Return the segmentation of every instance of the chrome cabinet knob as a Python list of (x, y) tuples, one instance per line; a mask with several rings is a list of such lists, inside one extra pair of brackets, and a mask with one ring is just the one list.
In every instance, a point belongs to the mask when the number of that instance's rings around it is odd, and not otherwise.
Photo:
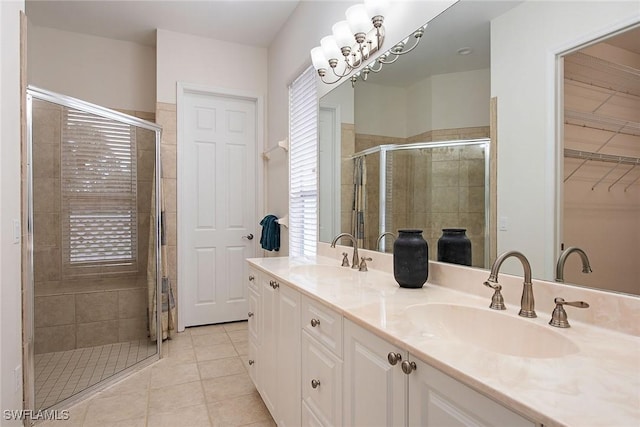
[(249, 275), (249, 281), (254, 281), (255, 279), (254, 275)]
[(254, 360), (249, 360), (248, 363), (249, 365), (253, 365), (255, 363)]
[(403, 372), (408, 375), (412, 372), (417, 369), (416, 363), (412, 361), (410, 362), (406, 360), (402, 362), (401, 367)]
[(254, 316), (254, 313), (252, 312), (248, 312), (248, 317), (250, 318)]
[(278, 289), (279, 287), (279, 283), (275, 281), (274, 280), (273, 287), (274, 289)]
[(311, 385), (313, 389), (315, 389), (319, 387), (321, 383), (320, 382), (320, 381), (316, 379), (312, 379), (311, 381)]
[(320, 321), (321, 320), (313, 318), (315, 319), (311, 319), (310, 323), (312, 327), (316, 327), (320, 325)]
[(400, 353), (394, 352), (389, 352), (388, 355), (388, 361), (392, 366), (396, 365), (399, 361), (402, 361), (402, 356)]

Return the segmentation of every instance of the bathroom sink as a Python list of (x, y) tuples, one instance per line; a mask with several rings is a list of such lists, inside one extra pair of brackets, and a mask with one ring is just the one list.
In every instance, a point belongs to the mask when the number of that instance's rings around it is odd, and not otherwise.
[(421, 329), (423, 335), (444, 339), (454, 339), (480, 347), (488, 351), (513, 356), (533, 358), (552, 358), (561, 357), (578, 352), (578, 346), (566, 337), (548, 327), (533, 323), (530, 319), (520, 318), (504, 312), (459, 305), (445, 304), (421, 304), (408, 307), (405, 311), (406, 317), (417, 327)]

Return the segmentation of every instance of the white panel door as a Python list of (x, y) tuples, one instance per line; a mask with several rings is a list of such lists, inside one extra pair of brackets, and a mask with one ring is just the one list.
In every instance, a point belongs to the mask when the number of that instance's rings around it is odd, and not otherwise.
[(256, 233), (256, 203), (255, 158), (257, 137), (256, 126), (256, 103), (249, 100), (186, 91), (179, 112), (182, 116), (183, 131), (180, 150), (182, 170), (179, 181), (180, 216), (183, 247), (178, 248), (185, 253), (180, 264), (184, 302), (183, 309), (184, 327), (247, 319), (248, 306), (247, 269), (245, 258), (254, 256), (256, 240), (248, 238)]

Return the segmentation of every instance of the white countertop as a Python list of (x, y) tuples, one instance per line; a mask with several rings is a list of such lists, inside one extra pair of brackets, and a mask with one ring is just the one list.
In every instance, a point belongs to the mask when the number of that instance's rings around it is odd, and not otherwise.
[[(571, 328), (562, 329), (549, 326), (550, 313), (538, 311), (538, 318), (526, 319), (517, 316), (520, 307), (507, 303), (507, 311), (497, 312), (488, 308), (492, 290), (484, 298), (427, 282), (422, 289), (400, 289), (391, 274), (381, 271), (343, 273), (350, 279), (341, 281), (339, 269), (335, 274), (318, 274), (297, 266), (308, 264), (339, 265), (339, 260), (319, 256), (314, 258), (256, 258), (247, 260), (251, 265), (330, 307), (347, 318), (409, 352), (416, 357), (534, 421), (545, 425), (588, 426), (640, 426), (640, 337), (597, 327), (571, 319), (572, 307), (567, 308)], [(407, 307), (425, 303), (434, 304), (453, 304), (491, 312), (484, 314), (513, 317), (503, 323), (531, 322), (533, 336), (540, 337), (534, 345), (545, 346), (546, 339), (553, 338), (568, 343), (568, 354), (558, 357), (548, 357), (556, 350), (542, 347), (538, 357), (524, 357), (494, 352), (479, 344), (468, 343), (460, 339), (425, 332), (425, 326), (407, 314)], [(500, 340), (513, 340), (508, 330), (501, 330), (499, 324), (491, 330), (482, 332)], [(416, 307), (414, 313), (423, 308)]]

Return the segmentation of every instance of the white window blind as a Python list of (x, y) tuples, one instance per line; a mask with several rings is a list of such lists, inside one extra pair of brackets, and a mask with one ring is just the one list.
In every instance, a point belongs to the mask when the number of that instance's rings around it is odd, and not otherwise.
[(63, 267), (66, 274), (80, 274), (92, 272), (88, 267), (107, 267), (110, 272), (128, 272), (137, 270), (137, 188), (135, 127), (79, 110), (66, 109), (63, 118), (61, 156), (62, 224), (62, 239)]
[(292, 83), (289, 89), (289, 119), (290, 127), (289, 131), (290, 147), (290, 192), (289, 209), (290, 220), (289, 229), (290, 255), (312, 255), (316, 254), (318, 193), (317, 182), (317, 135), (318, 109), (315, 70), (311, 66)]

